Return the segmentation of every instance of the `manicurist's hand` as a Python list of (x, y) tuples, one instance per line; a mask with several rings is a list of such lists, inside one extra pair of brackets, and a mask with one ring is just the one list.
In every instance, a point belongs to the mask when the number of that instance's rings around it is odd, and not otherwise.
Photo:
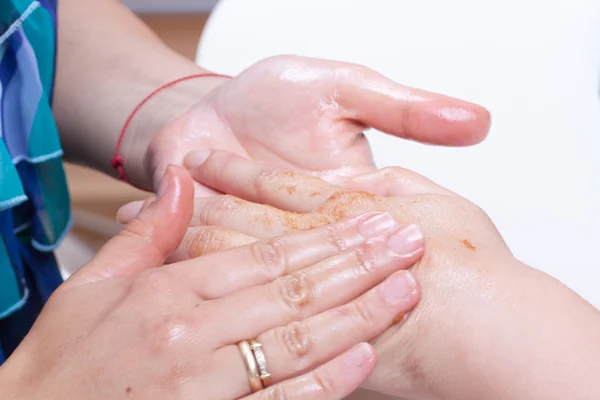
[(417, 226), (399, 224), (387, 213), (371, 212), (310, 231), (281, 236), (163, 267), (164, 259), (179, 246), (193, 212), (193, 184), (186, 170), (169, 167), (158, 189), (158, 198), (133, 220), (90, 261), (55, 292), (26, 339), (0, 369), (0, 386), (3, 399), (268, 399), (339, 399), (352, 392), (367, 378), (376, 364), (376, 353), (368, 341), (381, 334), (397, 317), (413, 308), (420, 297), (420, 287), (408, 269), (423, 253), (423, 239)]

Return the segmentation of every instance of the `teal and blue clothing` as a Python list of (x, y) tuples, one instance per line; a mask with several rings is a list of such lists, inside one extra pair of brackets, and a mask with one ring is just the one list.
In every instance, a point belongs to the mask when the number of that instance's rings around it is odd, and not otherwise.
[(46, 301), (62, 280), (53, 252), (70, 227), (70, 204), (64, 169), (62, 163), (62, 150), (51, 107), (55, 69), (57, 0), (0, 0), (0, 296), (0, 364), (8, 357), (28, 331)]

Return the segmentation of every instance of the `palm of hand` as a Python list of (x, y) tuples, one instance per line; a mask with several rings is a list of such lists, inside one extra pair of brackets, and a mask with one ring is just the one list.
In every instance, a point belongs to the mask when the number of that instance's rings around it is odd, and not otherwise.
[[(155, 183), (159, 181), (168, 164), (182, 164), (186, 154), (191, 150), (222, 149), (262, 162), (273, 163), (306, 172), (318, 173), (329, 171), (325, 176), (330, 179), (373, 170), (373, 162), (369, 146), (362, 132), (366, 127), (373, 127), (397, 136), (427, 142), (452, 145), (464, 145), (476, 143), (483, 139), (489, 126), (489, 115), (485, 109), (469, 103), (401, 86), (365, 67), (329, 61), (287, 56), (279, 56), (259, 62), (231, 81), (219, 86), (188, 111), (165, 126), (150, 143), (147, 163), (153, 174)], [(200, 194), (210, 192), (204, 187)]]

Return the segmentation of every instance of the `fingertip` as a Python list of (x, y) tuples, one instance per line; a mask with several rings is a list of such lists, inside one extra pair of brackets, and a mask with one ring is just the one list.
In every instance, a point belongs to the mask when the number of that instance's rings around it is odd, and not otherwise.
[(388, 305), (401, 311), (407, 311), (413, 308), (420, 298), (420, 287), (416, 278), (412, 272), (408, 270), (401, 270), (393, 273), (379, 286), (380, 290)]
[(474, 103), (468, 103), (471, 109), (473, 116), (470, 125), (470, 129), (466, 128), (460, 138), (463, 142), (459, 145), (475, 145), (482, 142), (488, 136), (491, 126), (491, 114), (489, 110), (482, 106)]
[(194, 187), (194, 182), (186, 170), (181, 167), (174, 165), (169, 165), (166, 169), (160, 183), (157, 192), (157, 199), (147, 209), (143, 207), (138, 217), (144, 219), (147, 217), (153, 219), (157, 218), (153, 213), (158, 212), (160, 216), (156, 223), (178, 229), (183, 225), (187, 226), (192, 217), (193, 211)]
[(351, 388), (360, 386), (360, 384), (365, 381), (374, 369), (376, 364), (376, 352), (374, 348), (370, 343), (363, 342), (354, 346), (343, 355), (343, 363), (345, 371), (345, 375)]
[(361, 368), (375, 363), (376, 354), (374, 347), (370, 344), (366, 342), (362, 342), (354, 346), (351, 350), (351, 354), (346, 360), (347, 364), (350, 360), (351, 366)]
[(116, 216), (117, 222), (123, 225), (127, 224), (137, 216), (141, 210), (144, 203), (144, 201), (135, 201), (126, 204), (120, 208), (117, 212)]
[(441, 100), (435, 101), (432, 107), (428, 107), (429, 114), (438, 122), (438, 132), (443, 133), (439, 136), (433, 138), (437, 144), (459, 146), (468, 146), (477, 144), (483, 141), (488, 135), (491, 125), (491, 113), (485, 108), (477, 104), (462, 100), (445, 97)]
[(194, 170), (198, 168), (203, 165), (205, 161), (209, 158), (213, 151), (207, 150), (203, 150), (201, 151), (194, 151), (190, 152), (185, 156), (183, 164), (189, 170)]
[(479, 120), (481, 125), (481, 134), (477, 139), (479, 140), (475, 144), (479, 143), (485, 139), (489, 134), (491, 127), (492, 119), (491, 112), (486, 108), (479, 105), (481, 115)]

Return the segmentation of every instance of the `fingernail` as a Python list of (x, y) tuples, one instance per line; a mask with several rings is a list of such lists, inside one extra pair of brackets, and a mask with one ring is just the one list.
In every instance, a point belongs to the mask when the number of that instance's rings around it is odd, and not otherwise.
[(184, 164), (187, 169), (191, 170), (195, 169), (199, 167), (207, 160), (211, 153), (210, 149), (203, 151), (194, 151), (187, 154), (184, 159)]
[(347, 367), (353, 369), (361, 367), (373, 357), (373, 352), (372, 348), (369, 344), (365, 343), (360, 343), (351, 349), (347, 354), (344, 361)]
[(394, 227), (398, 226), (398, 224), (392, 216), (388, 213), (380, 213), (367, 219), (360, 224), (359, 228), (359, 232), (366, 238), (370, 238), (378, 236), (389, 230)]
[(390, 304), (395, 305), (403, 302), (408, 298), (413, 295), (416, 290), (417, 284), (413, 274), (410, 271), (404, 270), (395, 273), (382, 283), (381, 289), (385, 298)]
[(123, 206), (118, 210), (116, 217), (117, 221), (121, 224), (125, 224), (135, 218), (139, 213), (143, 205), (143, 201), (137, 201), (130, 203)]
[(408, 255), (413, 253), (423, 247), (423, 236), (419, 227), (415, 225), (405, 225), (389, 237), (387, 243), (391, 250), (400, 255)]
[(159, 199), (165, 194), (169, 187), (171, 181), (172, 171), (172, 166), (168, 166), (161, 180), (157, 191), (156, 194), (157, 199)]

